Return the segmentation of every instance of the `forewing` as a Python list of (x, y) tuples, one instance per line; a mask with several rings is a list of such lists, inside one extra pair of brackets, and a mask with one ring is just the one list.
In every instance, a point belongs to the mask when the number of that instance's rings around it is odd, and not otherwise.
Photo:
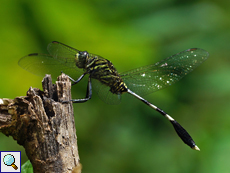
[(178, 81), (190, 72), (192, 71), (207, 59), (209, 55), (205, 50), (197, 48), (192, 48), (179, 53), (165, 59), (155, 64), (142, 67), (126, 72), (120, 74), (120, 75), (130, 90), (131, 90), (137, 94), (142, 95), (148, 94), (167, 87), (173, 84)]
[(40, 54), (36, 54), (31, 54), (20, 59), (18, 63), (24, 69), (36, 75), (43, 77), (46, 75), (44, 74), (51, 74), (52, 78), (55, 80), (61, 73), (62, 72), (66, 74), (75, 79), (77, 79), (81, 73), (79, 73), (79, 72), (76, 66), (75, 67), (74, 59), (66, 58), (65, 57), (65, 62), (62, 58), (61, 61), (58, 59), (57, 59), (50, 55)]
[(34, 74), (42, 77), (46, 74), (51, 74), (51, 75), (54, 80), (58, 76), (63, 72), (68, 75), (74, 79), (76, 79), (84, 72), (75, 66), (75, 55), (79, 51), (75, 49), (61, 43), (57, 42), (53, 42), (48, 45), (48, 50), (50, 54), (51, 55), (41, 54), (37, 53), (31, 54), (20, 59), (18, 63), (22, 68)]
[(53, 56), (53, 58), (56, 58), (60, 60), (61, 61), (66, 59), (66, 58), (70, 59), (74, 59), (76, 55), (79, 51), (76, 49), (62, 43), (55, 41), (54, 41), (50, 43), (49, 44), (47, 47), (47, 51), (48, 49), (49, 54)]

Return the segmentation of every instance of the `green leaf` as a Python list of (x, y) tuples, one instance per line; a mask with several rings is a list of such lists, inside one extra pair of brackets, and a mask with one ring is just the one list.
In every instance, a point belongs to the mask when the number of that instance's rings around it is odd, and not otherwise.
[(23, 164), (21, 168), (21, 173), (33, 173), (33, 168), (31, 163), (29, 159), (28, 161)]

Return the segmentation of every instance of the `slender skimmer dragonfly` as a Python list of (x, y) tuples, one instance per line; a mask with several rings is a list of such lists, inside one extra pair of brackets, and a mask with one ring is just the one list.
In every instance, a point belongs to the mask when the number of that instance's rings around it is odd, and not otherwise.
[[(186, 50), (165, 59), (154, 64), (142, 67), (122, 73), (118, 73), (112, 63), (108, 60), (94, 54), (91, 54), (86, 51), (80, 51), (57, 41), (53, 41), (47, 47), (49, 54), (45, 54), (35, 53), (27, 55), (19, 60), (19, 65), (24, 69), (39, 76), (43, 76), (46, 74), (51, 74), (53, 78), (59, 76), (61, 72), (66, 73), (73, 82), (72, 85), (77, 84), (86, 75), (88, 75), (88, 81), (86, 97), (81, 99), (75, 99), (62, 102), (67, 103), (71, 101), (75, 103), (81, 103), (91, 99), (92, 93), (92, 85), (102, 100), (109, 104), (119, 104), (122, 93), (129, 93), (140, 100), (147, 105), (155, 110), (168, 119), (173, 126), (178, 135), (182, 140), (182, 141), (193, 149), (200, 150), (186, 130), (175, 120), (168, 114), (142, 97), (142, 96), (159, 90), (169, 86), (178, 81), (206, 60), (209, 55), (205, 50), (198, 48), (194, 48)], [(74, 81), (74, 79), (78, 74), (78, 79)]]

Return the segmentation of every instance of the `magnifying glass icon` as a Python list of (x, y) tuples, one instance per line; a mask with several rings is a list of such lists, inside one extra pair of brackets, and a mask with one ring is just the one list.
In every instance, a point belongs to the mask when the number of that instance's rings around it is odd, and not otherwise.
[(16, 171), (18, 168), (15, 164), (15, 159), (13, 155), (9, 154), (8, 154), (4, 156), (3, 160), (4, 164), (8, 166), (12, 166)]

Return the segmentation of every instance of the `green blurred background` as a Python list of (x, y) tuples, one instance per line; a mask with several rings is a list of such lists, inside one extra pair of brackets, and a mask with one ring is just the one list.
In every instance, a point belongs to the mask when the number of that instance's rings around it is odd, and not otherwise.
[[(192, 150), (179, 139), (170, 123), (158, 113), (131, 96), (124, 94), (121, 105), (106, 105), (94, 92), (91, 100), (83, 104), (74, 104), (79, 151), (84, 173), (137, 173), (167, 172), (172, 173), (207, 173), (227, 173), (230, 169), (230, 115), (230, 83), (229, 79), (230, 69), (230, 48), (229, 44), (230, 36), (230, 0), (224, 0), (212, 1), (152, 0), (91, 0), (79, 1), (41, 0), (37, 1), (23, 0), (19, 1), (7, 0), (2, 0), (0, 8), (0, 46), (1, 54), (0, 58), (1, 98), (12, 98), (25, 95), (30, 86), (40, 88), (42, 79), (20, 68), (17, 63), (20, 58), (30, 53), (47, 53), (46, 47), (50, 41), (59, 41), (75, 48), (97, 54), (112, 61), (118, 71), (122, 72), (138, 67), (155, 63), (160, 60), (186, 49), (196, 47), (206, 49), (210, 54), (210, 58), (194, 71), (179, 82), (168, 88), (146, 96), (145, 98), (171, 115), (187, 129), (201, 150), (200, 152)], [(22, 164), (27, 160), (24, 149), (11, 138), (0, 134), (0, 150), (22, 150)], [(72, 98), (80, 98), (85, 96), (87, 79), (72, 88)]]

